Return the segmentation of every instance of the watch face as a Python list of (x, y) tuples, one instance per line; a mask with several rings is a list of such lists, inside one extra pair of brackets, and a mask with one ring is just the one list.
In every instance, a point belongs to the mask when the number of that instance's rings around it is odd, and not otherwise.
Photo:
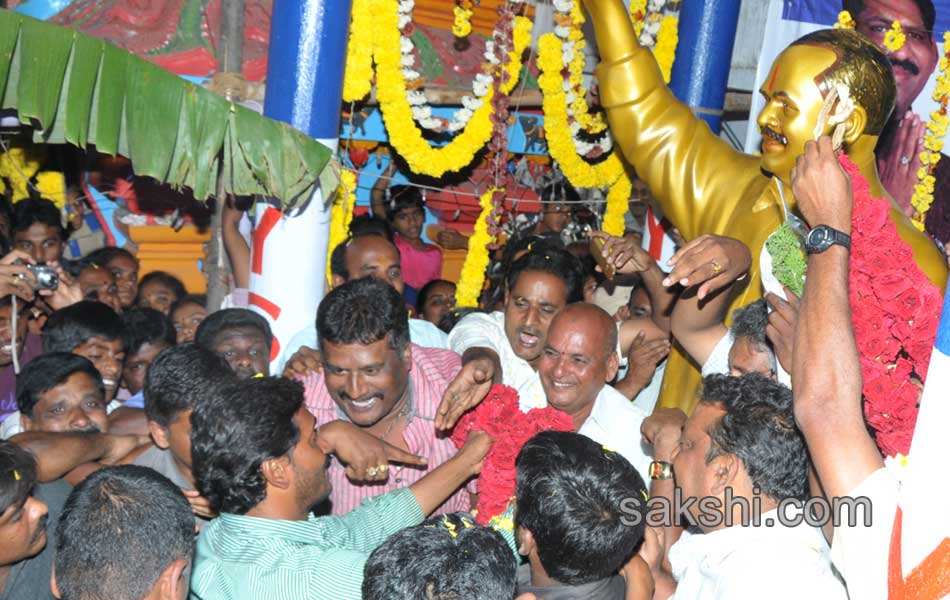
[(830, 247), (832, 240), (831, 232), (825, 226), (818, 226), (809, 232), (806, 239), (806, 249), (810, 252), (821, 252)]

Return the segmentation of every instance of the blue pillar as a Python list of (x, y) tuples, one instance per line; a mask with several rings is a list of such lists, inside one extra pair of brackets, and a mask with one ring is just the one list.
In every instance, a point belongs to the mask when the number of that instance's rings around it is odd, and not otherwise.
[(708, 123), (714, 133), (720, 132), (722, 111), (728, 79), (740, 5), (739, 0), (684, 0), (679, 19), (679, 41), (672, 70), (670, 86), (676, 96), (691, 107), (696, 114)]
[[(335, 150), (338, 142), (342, 88), (351, 6), (350, 0), (273, 0), (264, 114), (270, 118), (286, 122)], [(315, 342), (314, 326), (317, 307), (325, 292), (330, 213), (324, 200), (332, 195), (335, 190), (318, 190), (304, 209), (285, 214), (267, 201), (259, 202), (256, 207), (249, 304), (269, 320), (274, 334), (274, 342), (271, 352), (271, 371), (274, 375), (284, 360), (302, 344), (313, 346)]]

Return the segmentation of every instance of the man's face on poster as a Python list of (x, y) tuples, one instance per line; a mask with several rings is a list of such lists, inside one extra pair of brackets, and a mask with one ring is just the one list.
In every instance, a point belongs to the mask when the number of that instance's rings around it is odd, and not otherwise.
[[(899, 118), (909, 109), (926, 84), (935, 69), (938, 59), (937, 45), (933, 37), (933, 32), (927, 30), (920, 9), (914, 0), (864, 0), (864, 10), (858, 15), (854, 15), (858, 30), (886, 52), (893, 66), (893, 70), (897, 84), (897, 97), (895, 113)], [(884, 46), (884, 36), (891, 28), (894, 21), (899, 21), (906, 36), (905, 45), (895, 52), (888, 52)]]

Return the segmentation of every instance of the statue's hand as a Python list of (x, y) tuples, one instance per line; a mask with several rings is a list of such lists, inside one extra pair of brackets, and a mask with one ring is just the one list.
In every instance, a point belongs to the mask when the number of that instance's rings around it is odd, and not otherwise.
[(917, 173), (921, 166), (920, 155), (924, 150), (924, 136), (926, 132), (926, 125), (913, 111), (908, 111), (898, 127), (894, 142), (889, 155), (879, 162), (880, 177), (883, 185), (904, 212), (909, 216), (913, 214), (914, 210), (911, 203), (914, 187), (918, 180)]
[(850, 178), (839, 162), (830, 137), (824, 135), (817, 141), (808, 141), (805, 145), (803, 154), (799, 156), (791, 174), (792, 189), (799, 209), (811, 228), (823, 224), (846, 233), (851, 232), (852, 191)]

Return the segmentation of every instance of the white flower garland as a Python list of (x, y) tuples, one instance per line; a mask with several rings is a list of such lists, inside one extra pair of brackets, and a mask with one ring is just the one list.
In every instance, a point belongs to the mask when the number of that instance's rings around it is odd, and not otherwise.
[[(407, 97), (415, 121), (424, 129), (439, 133), (449, 132), (453, 133), (463, 130), (477, 109), (481, 107), (490, 88), (492, 79), (490, 73), (500, 62), (493, 52), (493, 41), (487, 41), (482, 72), (477, 74), (472, 83), (472, 94), (463, 96), (461, 100), (462, 107), (455, 112), (451, 121), (434, 115), (424, 93), (418, 89), (422, 84), (420, 72), (415, 69), (414, 44), (409, 37), (402, 35), (400, 45), (402, 70), (408, 90)], [(398, 9), (400, 31), (412, 20), (415, 0), (399, 0)], [(514, 0), (513, 4), (521, 4), (526, 0)]]

